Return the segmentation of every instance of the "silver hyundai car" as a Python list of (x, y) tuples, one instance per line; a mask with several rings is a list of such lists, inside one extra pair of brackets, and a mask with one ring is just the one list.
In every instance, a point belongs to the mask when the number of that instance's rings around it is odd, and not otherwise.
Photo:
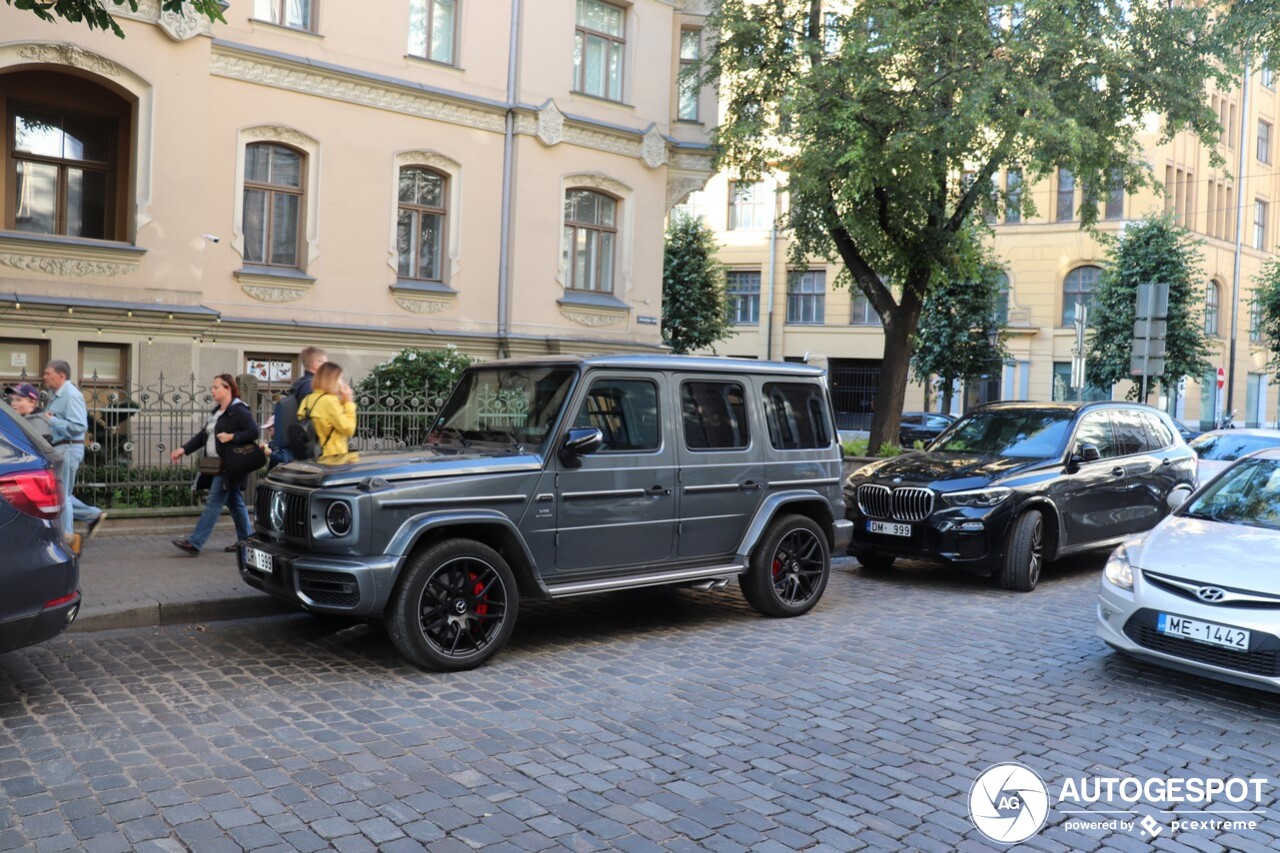
[(1113, 648), (1162, 665), (1236, 683), (1280, 691), (1280, 525), (1280, 449), (1269, 449), (1247, 455), (1199, 490), (1148, 533), (1124, 543), (1113, 552), (1104, 569), (1097, 609), (1097, 635)]

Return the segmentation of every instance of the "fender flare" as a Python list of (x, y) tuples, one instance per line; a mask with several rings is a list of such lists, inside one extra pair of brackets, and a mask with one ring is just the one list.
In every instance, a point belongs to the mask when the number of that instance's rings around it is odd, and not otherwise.
[[(405, 520), (389, 542), (383, 553), (403, 558), (411, 553), (424, 534), (441, 528), (465, 525), (481, 525), (501, 528), (518, 547), (524, 567), (513, 566), (518, 581), (524, 580), (533, 585), (541, 596), (549, 598), (550, 594), (538, 573), (536, 563), (528, 546), (516, 525), (505, 515), (495, 510), (447, 510), (420, 513)], [(399, 569), (391, 580), (392, 587), (398, 581)]]
[[(1055, 502), (1046, 495), (1037, 495), (1030, 498), (1022, 503), (1012, 514), (1010, 520), (1010, 530), (1015, 520), (1030, 509), (1035, 509), (1053, 516), (1052, 521), (1054, 527), (1053, 555), (1046, 555), (1046, 562), (1050, 562), (1056, 559), (1057, 553), (1061, 546), (1064, 527), (1064, 523), (1062, 514)], [(1004, 555), (1004, 540), (1000, 544), (1001, 555)], [(1009, 537), (1006, 532), (1005, 541)]]
[[(749, 562), (751, 553), (763, 536), (766, 529), (776, 516), (789, 504), (820, 502), (830, 510), (830, 499), (815, 490), (788, 490), (769, 495), (757, 510), (755, 515), (744, 534), (736, 552), (738, 558), (746, 566)], [(827, 531), (829, 541), (832, 533)]]

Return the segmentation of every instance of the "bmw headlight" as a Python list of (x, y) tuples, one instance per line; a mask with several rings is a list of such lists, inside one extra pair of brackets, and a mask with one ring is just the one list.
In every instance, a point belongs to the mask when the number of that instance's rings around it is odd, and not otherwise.
[(1108, 582), (1121, 589), (1132, 590), (1134, 585), (1132, 567), (1127, 554), (1127, 549), (1123, 545), (1116, 548), (1108, 559), (1104, 567), (1104, 576)]
[(989, 508), (996, 506), (1008, 499), (1013, 493), (1012, 488), (1000, 487), (993, 487), (987, 489), (957, 492), (942, 495), (943, 501), (948, 504), (954, 506)]
[(330, 503), (326, 512), (326, 524), (331, 534), (337, 537), (342, 537), (348, 534), (352, 530), (353, 516), (351, 507), (346, 501), (335, 501)]

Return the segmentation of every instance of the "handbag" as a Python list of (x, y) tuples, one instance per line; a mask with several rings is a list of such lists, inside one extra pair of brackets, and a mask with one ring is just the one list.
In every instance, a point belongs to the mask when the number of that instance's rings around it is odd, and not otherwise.
[(266, 465), (267, 460), (265, 452), (259, 444), (255, 442), (231, 447), (223, 460), (224, 475), (234, 480), (239, 480), (260, 469)]
[(205, 454), (200, 459), (198, 465), (198, 471), (200, 475), (218, 476), (223, 473), (223, 461), (221, 456)]

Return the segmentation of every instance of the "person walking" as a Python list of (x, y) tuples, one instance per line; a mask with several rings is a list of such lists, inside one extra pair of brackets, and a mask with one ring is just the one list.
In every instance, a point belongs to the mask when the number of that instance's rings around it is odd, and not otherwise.
[(175, 463), (185, 455), (189, 455), (203, 449), (204, 459), (195, 484), (196, 489), (209, 488), (209, 493), (205, 508), (192, 534), (185, 538), (172, 541), (177, 548), (195, 557), (200, 553), (213, 530), (224, 505), (229, 507), (238, 540), (223, 550), (233, 553), (241, 542), (253, 533), (248, 512), (242, 493), (247, 477), (237, 478), (225, 473), (223, 459), (236, 446), (256, 443), (260, 431), (249, 406), (240, 399), (238, 386), (231, 374), (219, 374), (214, 378), (211, 393), (216, 405), (207, 418), (205, 426), (182, 447), (173, 451), (170, 458)]
[(313, 381), (314, 389), (298, 406), (298, 422), (310, 418), (315, 427), (316, 437), (320, 445), (320, 456), (333, 456), (347, 454), (349, 450), (348, 441), (355, 434), (357, 425), (357, 414), (352, 390), (346, 381), (342, 367), (334, 362), (327, 362), (318, 368)]
[(309, 346), (301, 351), (299, 358), (304, 368), (303, 376), (294, 381), (290, 387), (275, 404), (272, 417), (274, 427), (270, 444), (269, 468), (292, 461), (296, 457), (295, 448), (288, 446), (290, 429), (297, 419), (297, 411), (302, 400), (312, 392), (315, 371), (329, 360), (326, 351), (319, 347)]
[(84, 441), (88, 428), (87, 407), (82, 393), (70, 379), (70, 364), (64, 360), (52, 360), (46, 365), (42, 374), (45, 386), (50, 390), (51, 398), (44, 415), (49, 421), (53, 445), (62, 454), (59, 477), (63, 490), (64, 502), (69, 509), (63, 513), (64, 536), (71, 538), (75, 520), (86, 522), (88, 526), (84, 539), (91, 539), (106, 516), (104, 510), (85, 504), (73, 495), (73, 491), (78, 471), (83, 462), (85, 453)]

